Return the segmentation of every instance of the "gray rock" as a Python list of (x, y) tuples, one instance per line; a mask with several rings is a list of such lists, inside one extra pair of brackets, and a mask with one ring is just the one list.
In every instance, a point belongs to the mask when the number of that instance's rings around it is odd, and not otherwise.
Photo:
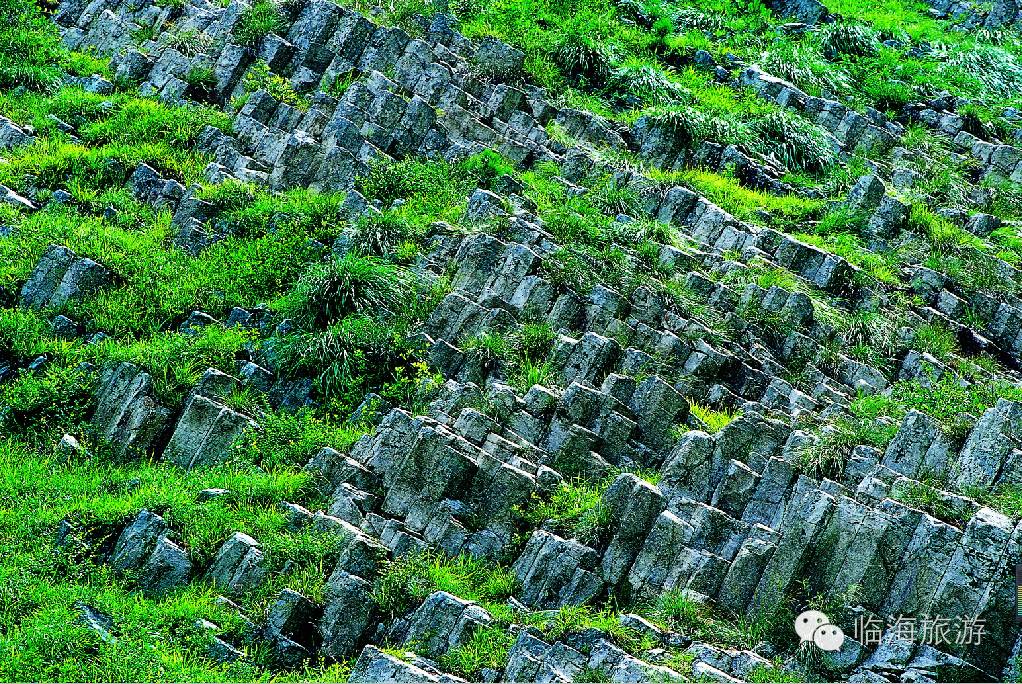
[[(340, 573), (335, 572), (326, 587), (326, 608), (318, 627), (323, 639), (321, 653), (327, 657), (340, 658), (351, 655), (363, 641), (373, 622), (372, 584), (363, 579), (344, 572)], [(390, 668), (388, 658), (371, 646), (367, 646), (353, 670), (350, 681), (386, 681), (382, 667), (388, 667), (387, 672), (393, 677), (405, 671), (399, 668)], [(376, 662), (377, 656), (385, 658), (382, 662)], [(376, 652), (367, 659), (369, 651)]]
[(521, 74), (524, 62), (524, 53), (494, 38), (488, 37), (479, 42), (474, 58), (475, 67), (483, 75), (499, 81), (507, 81), (515, 79)]
[(679, 673), (664, 666), (652, 665), (630, 655), (618, 647), (606, 640), (601, 639), (592, 647), (587, 665), (589, 669), (604, 672), (611, 682), (661, 682), (684, 681), (684, 677)]
[(415, 650), (433, 658), (441, 656), (450, 649), (461, 645), (469, 641), (477, 630), (492, 624), (493, 619), (486, 611), (477, 605), (442, 591), (438, 591), (430, 595), (421, 606), (409, 616), (409, 626), (403, 642)]
[(507, 205), (503, 198), (488, 190), (478, 189), (469, 197), (466, 212), (466, 220), (475, 223), (481, 223), (508, 216)]
[(144, 593), (151, 596), (160, 596), (177, 587), (186, 584), (192, 571), (192, 565), (183, 549), (169, 540), (165, 536), (158, 539), (153, 551), (139, 570), (139, 583)]
[(363, 649), (353, 668), (347, 682), (354, 683), (400, 682), (461, 682), (466, 681), (455, 676), (435, 674), (383, 652), (375, 646), (369, 645)]
[(588, 667), (588, 659), (580, 652), (560, 642), (551, 645), (535, 637), (524, 629), (519, 634), (509, 653), (508, 661), (503, 674), (503, 681), (512, 682), (571, 682)]
[(230, 457), (232, 447), (246, 431), (258, 429), (258, 425), (251, 419), (229, 408), (212, 399), (196, 394), (189, 399), (165, 450), (165, 458), (180, 467), (188, 469), (222, 463)]
[(35, 140), (34, 136), (28, 133), (8, 118), (0, 116), (0, 151), (10, 150), (16, 147), (32, 144)]
[(885, 196), (886, 190), (882, 181), (876, 175), (865, 175), (860, 178), (849, 192), (846, 202), (846, 206), (852, 213), (871, 214), (879, 207)]
[(911, 409), (906, 415), (897, 433), (885, 452), (882, 463), (885, 467), (909, 477), (919, 479), (925, 474), (940, 477), (947, 471), (950, 444), (933, 420), (924, 414)]
[(124, 362), (115, 366), (108, 367), (102, 374), (96, 395), (98, 404), (91, 422), (108, 442), (119, 456), (134, 453), (151, 453), (169, 423), (170, 411), (157, 402), (151, 377), (133, 364)]
[(137, 569), (154, 550), (157, 542), (167, 532), (168, 527), (163, 518), (146, 510), (142, 510), (131, 524), (125, 528), (119, 536), (109, 562), (118, 570), (125, 571)]
[(266, 578), (267, 572), (265, 557), (257, 541), (244, 533), (236, 532), (222, 545), (206, 573), (206, 578), (231, 595), (240, 595), (258, 586)]
[(50, 244), (21, 291), (21, 305), (26, 308), (36, 309), (47, 308), (59, 308), (71, 301), (90, 296), (110, 283), (112, 279), (109, 271), (91, 259), (78, 257), (68, 248)]
[(312, 645), (313, 638), (319, 610), (315, 603), (303, 595), (290, 589), (283, 589), (270, 607), (267, 616), (267, 632), (274, 638), (284, 638), (304, 647)]
[(80, 601), (76, 601), (74, 605), (79, 614), (79, 622), (98, 635), (100, 639), (106, 643), (112, 644), (117, 642), (117, 638), (112, 634), (113, 626), (113, 620), (109, 617), (91, 606)]
[(0, 202), (1, 202), (22, 211), (33, 211), (37, 208), (34, 203), (4, 185), (0, 185)]
[(1013, 450), (1018, 448), (1022, 434), (1022, 404), (1001, 398), (995, 406), (987, 410), (976, 423), (952, 468), (952, 481), (959, 489), (969, 486), (988, 486), (998, 481), (1006, 461)]
[(541, 529), (533, 533), (521, 555), (511, 568), (522, 584), (523, 588), (520, 598), (527, 605), (542, 608), (557, 608), (567, 605), (579, 605), (596, 596), (603, 589), (603, 582), (595, 571), (599, 556), (594, 550), (574, 540), (565, 540)]
[(615, 585), (624, 580), (647, 535), (655, 520), (663, 510), (665, 505), (664, 499), (657, 488), (634, 475), (626, 473), (617, 477), (605, 494), (603, 500), (610, 512), (612, 536), (602, 559), (603, 578), (609, 585)]

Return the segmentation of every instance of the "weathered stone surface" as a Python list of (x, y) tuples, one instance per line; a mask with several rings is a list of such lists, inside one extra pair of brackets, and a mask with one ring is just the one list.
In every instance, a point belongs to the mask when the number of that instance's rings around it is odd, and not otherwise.
[(882, 464), (892, 470), (913, 478), (920, 478), (926, 475), (939, 477), (946, 473), (951, 445), (934, 422), (924, 414), (914, 410), (907, 413), (897, 433), (885, 452)]
[(236, 532), (222, 545), (206, 573), (206, 578), (230, 594), (239, 595), (252, 589), (258, 585), (266, 578), (267, 570), (264, 554), (258, 542), (244, 533)]
[(258, 425), (251, 419), (205, 396), (195, 394), (188, 401), (166, 448), (165, 455), (168, 460), (183, 468), (189, 468), (219, 464), (230, 457), (232, 447), (246, 431), (257, 429)]
[(33, 143), (35, 139), (32, 135), (28, 133), (8, 118), (0, 116), (0, 151), (8, 150)]
[(167, 538), (168, 526), (162, 518), (143, 509), (129, 526), (123, 530), (116, 543), (110, 561), (114, 567), (137, 578), (138, 584), (146, 594), (157, 596), (185, 583), (190, 576), (192, 567), (186, 553)]
[[(371, 597), (372, 585), (364, 579), (345, 573), (334, 573), (327, 586), (325, 609), (319, 628), (323, 641), (321, 652), (327, 656), (338, 658), (344, 657), (354, 652), (371, 626), (374, 605)], [(351, 677), (356, 681), (381, 681), (387, 679), (383, 670), (377, 669), (390, 662), (385, 658), (382, 663), (364, 662), (367, 653), (374, 652), (379, 656), (383, 656), (373, 646), (367, 646), (355, 667)], [(404, 671), (400, 669), (387, 669), (388, 676), (395, 677)], [(383, 679), (371, 678), (378, 676)]]
[(348, 681), (361, 683), (394, 682), (462, 682), (466, 680), (450, 675), (443, 675), (435, 674), (383, 652), (374, 646), (369, 645), (364, 648), (354, 665)]
[(604, 496), (604, 503), (609, 509), (612, 536), (602, 558), (602, 576), (609, 585), (616, 585), (624, 579), (654, 521), (666, 505), (664, 499), (656, 487), (631, 474), (621, 474), (614, 482)]
[(488, 626), (493, 622), (491, 616), (479, 606), (445, 592), (439, 591), (430, 595), (425, 601), (409, 618), (410, 623), (404, 639), (405, 644), (430, 657), (439, 657), (450, 649), (466, 643), (478, 629)]
[(594, 550), (574, 540), (566, 540), (544, 531), (536, 531), (531, 537), (521, 555), (516, 561), (512, 568), (524, 588), (520, 599), (528, 605), (543, 608), (555, 608), (567, 605), (578, 605), (594, 597), (601, 591), (603, 583), (596, 571), (599, 556)]
[(51, 244), (43, 255), (21, 291), (21, 306), (34, 309), (62, 307), (69, 302), (90, 296), (111, 282), (111, 274), (102, 266), (89, 258), (80, 258), (68, 248)]
[(995, 406), (987, 410), (976, 423), (952, 468), (952, 480), (958, 487), (991, 485), (1001, 477), (1003, 468), (1012, 450), (1020, 447), (1019, 437), (1022, 433), (1022, 404), (1001, 398)]
[(170, 412), (158, 403), (155, 396), (151, 377), (133, 364), (125, 362), (108, 368), (102, 374), (96, 395), (98, 404), (91, 422), (119, 455), (132, 453), (151, 453), (169, 423)]

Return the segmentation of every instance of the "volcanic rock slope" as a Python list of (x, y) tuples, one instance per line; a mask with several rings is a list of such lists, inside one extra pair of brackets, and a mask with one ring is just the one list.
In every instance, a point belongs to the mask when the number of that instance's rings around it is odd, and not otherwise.
[[(824, 7), (809, 0), (717, 9), (663, 2), (591, 8), (566, 4), (344, 6), (327, 0), (237, 1), (64, 0), (45, 21), (29, 6), (40, 54), (13, 54), (0, 72), (0, 219), (0, 674), (9, 679), (318, 679), (360, 681), (984, 681), (1015, 677), (1019, 648), (1013, 579), (1022, 533), (1021, 387), (1022, 115), (1010, 105), (1022, 86), (1014, 3)], [(825, 612), (847, 635), (836, 654), (799, 641), (792, 621), (808, 608)]]

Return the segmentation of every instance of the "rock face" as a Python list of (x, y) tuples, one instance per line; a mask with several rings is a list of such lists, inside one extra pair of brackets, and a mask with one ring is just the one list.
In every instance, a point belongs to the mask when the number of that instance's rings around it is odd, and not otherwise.
[(78, 257), (68, 248), (50, 244), (21, 291), (21, 306), (34, 309), (62, 307), (68, 303), (94, 294), (112, 281), (111, 274), (102, 266), (91, 259)]
[(523, 586), (522, 599), (526, 604), (544, 608), (556, 608), (568, 605), (581, 605), (598, 594), (604, 584), (595, 570), (599, 559), (598, 554), (592, 549), (572, 540), (565, 540), (546, 532), (537, 531), (530, 539), (521, 555), (512, 568)]
[(158, 403), (154, 395), (152, 378), (132, 363), (123, 363), (107, 368), (102, 375), (97, 393), (98, 405), (91, 422), (119, 455), (132, 453), (152, 453), (169, 423), (170, 411)]
[(443, 655), (450, 649), (461, 645), (470, 640), (475, 631), (492, 623), (493, 619), (487, 612), (478, 606), (445, 592), (435, 592), (428, 597), (422, 605), (409, 618), (410, 623), (405, 638), (405, 644), (412, 646), (418, 651), (433, 658)]
[[(348, 682), (463, 682), (463, 679), (440, 673), (433, 668), (425, 669), (399, 659), (382, 651), (374, 646), (366, 646), (355, 663)], [(427, 667), (427, 663), (421, 663)]]
[(31, 144), (36, 138), (25, 131), (8, 118), (0, 116), (0, 151), (8, 150), (25, 145)]
[(253, 538), (238, 531), (222, 545), (206, 574), (207, 578), (225, 591), (231, 594), (241, 594), (257, 586), (265, 579), (267, 572), (264, 554), (259, 545)]
[(232, 447), (247, 430), (259, 428), (253, 420), (205, 396), (195, 393), (187, 403), (176, 425), (165, 450), (166, 459), (186, 469), (222, 463), (230, 457)]
[(183, 549), (167, 538), (169, 529), (165, 521), (159, 516), (143, 510), (130, 525), (126, 527), (117, 540), (110, 561), (114, 567), (137, 578), (138, 585), (148, 595), (159, 596), (187, 582), (192, 572), (192, 565)]
[[(787, 180), (785, 162), (737, 145), (692, 140), (692, 128), (649, 114), (628, 125), (572, 108), (527, 82), (525, 53), (491, 37), (472, 43), (446, 14), (417, 22), (415, 36), (327, 0), (283, 3), (281, 26), (249, 47), (233, 43), (248, 3), (167, 3), (63, 0), (57, 15), (67, 46), (110, 55), (117, 77), (168, 103), (195, 97), (194, 70), (213, 71), (202, 98), (214, 103), (240, 102), (227, 130), (208, 126), (197, 136), (209, 183), (241, 182), (272, 190), (347, 191), (332, 253), (342, 255), (365, 249), (364, 226), (389, 220), (386, 203), (353, 190), (379, 160), (460, 160), (490, 149), (521, 169), (548, 169), (563, 206), (540, 209), (517, 174), (502, 174), (466, 194), (462, 225), (434, 224), (411, 272), (426, 284), (450, 286), (412, 336), (441, 383), (412, 408), (369, 395), (347, 422), (366, 433), (343, 451), (320, 446), (306, 468), (314, 495), (274, 504), (288, 530), (328, 540), (332, 567), (320, 600), (274, 584), (294, 567), (269, 554), (277, 546), (237, 530), (202, 567), (194, 568), (163, 518), (145, 510), (124, 525), (108, 561), (151, 595), (161, 595), (197, 576), (240, 603), (257, 595), (267, 614), (250, 631), (283, 670), (313, 659), (355, 660), (350, 681), (458, 681), (437, 663), (465, 663), (492, 633), (511, 644), (507, 660), (477, 674), (488, 681), (670, 681), (690, 676), (724, 682), (750, 679), (771, 662), (756, 653), (695, 644), (636, 615), (622, 619), (655, 648), (628, 651), (593, 627), (551, 637), (551, 618), (617, 605), (644, 611), (664, 597), (750, 616), (797, 604), (854, 600), (858, 618), (960, 614), (985, 620), (989, 638), (982, 644), (912, 644), (888, 628), (878, 643), (850, 643), (826, 667), (852, 681), (924, 681), (938, 677), (997, 680), (1022, 645), (1011, 625), (1010, 569), (1017, 562), (1022, 525), (966, 496), (970, 489), (1022, 485), (1021, 404), (1003, 398), (960, 431), (915, 406), (875, 422), (876, 434), (847, 436), (860, 397), (896, 400), (901, 382), (936, 392), (940, 382), (985, 382), (980, 366), (968, 379), (947, 357), (961, 353), (1000, 359), (1012, 384), (1022, 355), (1022, 309), (1014, 266), (994, 259), (984, 277), (1003, 275), (1014, 285), (994, 297), (926, 264), (897, 263), (898, 286), (874, 283), (883, 268), (859, 269), (865, 247), (893, 251), (920, 239), (919, 218), (906, 200), (919, 178), (902, 164), (911, 151), (898, 147), (908, 122), (939, 132), (976, 178), (995, 184), (1022, 181), (1022, 151), (954, 113), (952, 102), (911, 105), (897, 117), (814, 95), (751, 64), (718, 65), (707, 50), (693, 57), (694, 66), (773, 104), (817, 134), (837, 160), (866, 159), (868, 168), (830, 208), (849, 213), (857, 230), (852, 251), (766, 227), (790, 221), (745, 220), (677, 181), (677, 169), (729, 169), (738, 185), (824, 206), (823, 198)], [(245, 328), (259, 339), (238, 353), (237, 377), (211, 368), (183, 400), (164, 408), (147, 371), (126, 362), (102, 370), (92, 425), (119, 455), (154, 454), (185, 470), (230, 463), (237, 443), (260, 426), (231, 399), (242, 387), (260, 392), (275, 411), (299, 410), (317, 402), (311, 377), (288, 377), (272, 347), (295, 328), (266, 307), (217, 311), (190, 313), (176, 331), (191, 343), (220, 326)], [(384, 614), (377, 580), (417, 554), (503, 567), (514, 580), (506, 606), (480, 605), (430, 584), (397, 615)], [(135, 198), (172, 216), (169, 238), (181, 259), (200, 259), (233, 232), (202, 186), (187, 187), (141, 163), (127, 181)], [(20, 292), (25, 309), (63, 308), (115, 283), (107, 268), (51, 245)], [(560, 223), (594, 218), (571, 213), (575, 199), (595, 196), (621, 239), (598, 257), (578, 258)], [(960, 240), (989, 237), (1001, 228), (988, 197), (932, 222)], [(523, 370), (480, 341), (515, 343), (540, 328), (550, 339)], [(528, 514), (566, 491), (586, 491), (585, 510), (568, 520), (533, 521)], [(300, 107), (243, 84), (256, 60), (304, 101)], [(828, 22), (827, 9), (815, 0), (777, 0), (769, 8), (804, 25)], [(171, 26), (204, 40), (134, 43), (135, 35)], [(924, 324), (954, 336), (953, 355), (918, 344)], [(857, 336), (878, 336), (895, 349), (880, 362), (855, 349)], [(29, 133), (0, 117), (0, 150), (32, 143)], [(1013, 24), (1018, 8), (1000, 1), (987, 14), (990, 24)], [(905, 307), (889, 331), (869, 325), (889, 307)], [(32, 202), (0, 186), (0, 197), (20, 211), (35, 210)], [(594, 281), (619, 251), (623, 276)], [(208, 487), (199, 503), (224, 506), (228, 494)], [(244, 656), (223, 638), (213, 646), (225, 661)], [(12, 371), (7, 350), (0, 350), (0, 382)], [(58, 326), (72, 339), (79, 328), (67, 319)], [(683, 650), (692, 673), (674, 669)], [(635, 154), (641, 165), (610, 163)]]

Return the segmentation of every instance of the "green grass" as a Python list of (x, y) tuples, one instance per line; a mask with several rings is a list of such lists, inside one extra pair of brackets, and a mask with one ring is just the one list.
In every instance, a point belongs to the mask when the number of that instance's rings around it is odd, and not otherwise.
[(548, 498), (538, 498), (522, 512), (526, 520), (534, 525), (542, 525), (556, 534), (574, 538), (587, 545), (596, 545), (605, 540), (611, 521), (611, 511), (603, 502), (604, 493), (613, 480), (608, 478), (603, 482), (595, 484), (582, 480), (575, 480), (561, 483)]
[(690, 400), (689, 403), (690, 414), (696, 417), (700, 423), (708, 433), (712, 434), (717, 433), (733, 421), (742, 415), (741, 411), (726, 410), (716, 410), (712, 409)]
[(509, 570), (493, 563), (465, 555), (449, 558), (433, 552), (409, 553), (391, 562), (381, 573), (374, 583), (373, 600), (385, 614), (394, 617), (402, 616), (415, 609), (426, 597), (437, 591), (444, 591), (464, 599), (480, 603), (496, 617), (507, 617), (508, 613), (503, 603), (515, 591), (517, 580)]
[[(241, 602), (247, 614), (259, 621), (276, 593), (288, 586), (320, 602), (340, 544), (333, 535), (290, 528), (279, 502), (327, 507), (304, 463), (323, 445), (346, 451), (364, 432), (347, 419), (368, 391), (421, 414), (443, 381), (412, 334), (451, 287), (446, 276), (421, 280), (421, 254), (436, 236), (482, 229), (507, 239), (511, 222), (464, 226), (465, 199), (477, 186), (504, 193), (506, 175), (518, 179), (558, 247), (543, 261), (542, 274), (584, 298), (597, 282), (630, 297), (640, 284), (667, 296), (678, 312), (712, 328), (684, 333), (722, 345), (745, 343), (728, 307), (707, 302), (684, 284), (692, 261), (671, 274), (657, 264), (663, 244), (691, 251), (684, 229), (643, 218), (642, 197), (614, 175), (595, 168), (583, 180), (587, 193), (567, 190), (554, 163), (519, 169), (491, 150), (455, 162), (411, 158), (373, 165), (355, 187), (384, 212), (349, 226), (342, 218), (343, 193), (269, 192), (239, 181), (208, 185), (195, 141), (206, 124), (229, 131), (230, 115), (211, 107), (171, 105), (141, 97), (122, 82), (107, 96), (58, 85), (61, 73), (111, 75), (108, 63), (62, 49), (57, 30), (33, 2), (10, 0), (0, 8), (0, 114), (36, 129), (36, 144), (4, 153), (0, 181), (44, 205), (55, 190), (68, 190), (74, 201), (28, 214), (0, 206), (0, 223), (16, 228), (15, 239), (0, 239), (0, 354), (20, 368), (45, 355), (43, 369), (15, 374), (0, 390), (0, 680), (344, 680), (351, 662), (287, 672), (272, 669), (263, 648), (250, 648), (248, 663), (220, 666), (207, 657), (210, 636), (193, 627), (198, 618), (214, 620), (225, 638), (241, 645), (242, 622), (214, 603), (214, 590), (197, 580), (161, 599), (147, 599), (102, 563), (102, 549), (143, 507), (163, 515), (195, 563), (207, 563), (227, 536), (241, 530), (260, 540), (269, 553), (273, 576)], [(1011, 140), (1015, 125), (1000, 115), (1022, 88), (1019, 39), (1010, 33), (956, 32), (914, 0), (827, 0), (847, 21), (793, 34), (760, 2), (694, 0), (685, 6), (654, 0), (597, 6), (577, 0), (460, 0), (450, 6), (468, 37), (497, 36), (524, 50), (526, 80), (547, 87), (559, 105), (588, 109), (627, 128), (644, 117), (674, 129), (692, 151), (704, 141), (735, 145), (776, 162), (795, 191), (783, 196), (744, 187), (730, 171), (655, 169), (621, 150), (600, 149), (601, 159), (616, 169), (640, 170), (661, 185), (684, 184), (745, 222), (794, 235), (859, 267), (862, 302), (837, 304), (788, 271), (754, 259), (718, 279), (736, 288), (749, 283), (808, 293), (827, 348), (809, 357), (829, 374), (838, 350), (891, 375), (908, 347), (931, 353), (973, 384), (964, 387), (952, 374), (931, 383), (895, 382), (888, 393), (858, 397), (843, 418), (804, 425), (820, 440), (799, 457), (803, 473), (835, 477), (856, 444), (886, 447), (908, 409), (924, 410), (957, 443), (997, 398), (1022, 399), (989, 357), (964, 358), (955, 335), (937, 322), (918, 325), (901, 267), (923, 264), (955, 278), (958, 288), (996, 295), (1018, 291), (993, 260), (1022, 264), (1022, 240), (1012, 223), (981, 240), (938, 211), (968, 209), (977, 167), (956, 157), (948, 140), (912, 125), (902, 141), (919, 176), (915, 187), (898, 192), (913, 206), (908, 231), (886, 248), (865, 233), (866, 217), (848, 215), (838, 204), (869, 162), (858, 154), (838, 162), (820, 128), (690, 64), (696, 49), (760, 64), (817, 96), (826, 92), (859, 111), (870, 105), (890, 113), (947, 89), (971, 102), (960, 110), (971, 126)], [(647, 606), (623, 606), (611, 601), (521, 615), (507, 607), (517, 580), (503, 564), (430, 553), (399, 558), (385, 567), (373, 587), (377, 608), (387, 616), (403, 616), (439, 589), (482, 604), (497, 621), (442, 657), (441, 669), (471, 679), (504, 666), (512, 641), (511, 622), (527, 623), (551, 641), (594, 627), (636, 656), (655, 645), (620, 626), (620, 611), (637, 609), (661, 625), (714, 644), (750, 648), (767, 638), (785, 654), (792, 650), (788, 600), (767, 615), (729, 616), (674, 590)], [(318, 407), (296, 413), (273, 412), (267, 399), (249, 388), (226, 401), (257, 416), (262, 429), (242, 438), (226, 464), (185, 472), (158, 461), (114, 459), (87, 424), (99, 367), (122, 360), (136, 363), (153, 376), (158, 400), (174, 410), (207, 367), (233, 372), (237, 360), (265, 353), (286, 376), (314, 379)], [(61, 311), (82, 324), (85, 338), (59, 341), (48, 328), (54, 312), (16, 309), (17, 291), (50, 243), (62, 244), (109, 267), (116, 284)], [(230, 236), (193, 257), (171, 246), (171, 216), (135, 201), (125, 184), (141, 162), (199, 191)], [(543, 323), (525, 320), (506, 334), (487, 332), (461, 344), (464, 351), (517, 392), (557, 382), (548, 360), (556, 333)], [(613, 523), (603, 498), (613, 476), (598, 482), (569, 479), (517, 513), (523, 535), (537, 526), (600, 547)], [(234, 306), (249, 308), (267, 303), (266, 331), (289, 317), (292, 331), (279, 337), (210, 325), (194, 336), (174, 332), (193, 309), (224, 319)], [(258, 0), (244, 11), (231, 39), (255, 50), (269, 32), (283, 33), (297, 5)], [(243, 77), (243, 91), (264, 90), (303, 110), (310, 99), (258, 61)], [(436, 10), (423, 0), (398, 0), (374, 11), (374, 21), (423, 35), (416, 17)], [(112, 617), (117, 643), (105, 643), (76, 623), (74, 602), (84, 601)], [(52, 548), (58, 525), (65, 519), (84, 529), (90, 546), (72, 559)], [(1022, 193), (991, 179), (993, 212), (1008, 220), (1022, 218)], [(905, 491), (905, 500), (946, 518), (951, 515), (935, 480)], [(751, 333), (786, 339), (793, 326), (765, 312), (741, 310)], [(1018, 488), (963, 492), (1012, 516), (1022, 512)], [(690, 412), (708, 432), (719, 432), (741, 414), (700, 405), (695, 395)], [(171, 28), (159, 39), (193, 56), (216, 47), (196, 34)], [(196, 96), (206, 100), (214, 85), (209, 67), (195, 67), (185, 76)], [(88, 454), (57, 454), (53, 446), (66, 431), (82, 440)], [(322, 249), (343, 232), (354, 247), (337, 260)], [(791, 676), (769, 667), (752, 673), (752, 681), (789, 681)], [(213, 486), (231, 495), (199, 503), (196, 493)], [(559, 143), (574, 144), (564, 129), (551, 122), (546, 130)], [(326, 87), (338, 96), (355, 80), (349, 75)], [(675, 653), (666, 662), (687, 675), (690, 663)], [(579, 679), (602, 681), (608, 673), (587, 670)], [(98, 331), (110, 337), (94, 345), (83, 341)], [(347, 2), (368, 12), (370, 2)]]
[[(216, 591), (198, 581), (158, 599), (146, 599), (133, 590), (129, 579), (118, 578), (95, 555), (71, 556), (54, 548), (58, 526), (64, 519), (84, 530), (92, 549), (113, 540), (122, 525), (144, 508), (161, 514), (171, 526), (173, 536), (186, 547), (193, 562), (206, 563), (229, 534), (242, 530), (264, 543), (277, 570), (290, 560), (291, 571), (276, 576), (262, 591), (244, 598), (245, 606), (255, 615), (272, 593), (286, 586), (316, 597), (331, 566), (337, 539), (289, 529), (279, 501), (309, 501), (310, 475), (295, 467), (264, 470), (243, 465), (185, 471), (161, 462), (114, 463), (103, 455), (100, 446), (84, 441), (97, 455), (69, 457), (7, 437), (0, 440), (0, 555), (0, 577), (0, 677), (11, 680), (32, 679), (115, 681), (140, 680), (249, 681), (267, 676), (259, 662), (222, 666), (205, 656), (210, 637), (193, 627), (198, 618), (212, 620), (220, 626), (219, 633), (240, 644), (240, 619), (215, 603)], [(111, 617), (117, 642), (109, 645), (77, 623), (74, 602), (83, 601)], [(197, 503), (196, 493), (211, 486), (229, 490), (232, 494)], [(330, 680), (338, 670), (322, 668), (308, 675)]]

